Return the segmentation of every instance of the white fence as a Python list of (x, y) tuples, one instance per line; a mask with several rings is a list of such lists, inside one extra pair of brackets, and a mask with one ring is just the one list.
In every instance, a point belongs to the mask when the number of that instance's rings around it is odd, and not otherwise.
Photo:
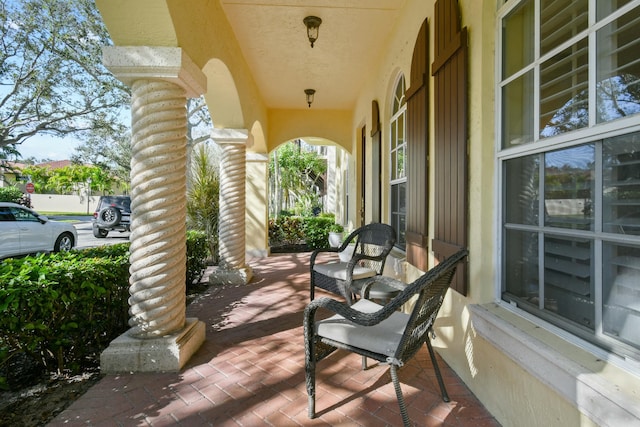
[(31, 194), (30, 196), (33, 209), (39, 212), (56, 212), (82, 214), (92, 214), (96, 207), (99, 199), (98, 195), (91, 196), (87, 199), (87, 195), (64, 195), (42, 194)]

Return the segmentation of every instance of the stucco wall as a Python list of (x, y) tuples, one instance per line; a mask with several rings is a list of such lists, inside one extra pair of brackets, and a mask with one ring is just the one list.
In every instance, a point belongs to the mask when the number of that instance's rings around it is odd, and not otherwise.
[(87, 202), (87, 196), (71, 195), (31, 194), (31, 202), (34, 210), (41, 212), (51, 212), (72, 213), (85, 214), (94, 212), (100, 196), (91, 196)]
[[(625, 370), (623, 361), (582, 349), (570, 335), (544, 328), (522, 314), (497, 303), (496, 271), (499, 267), (496, 214), (498, 208), (495, 151), (495, 50), (497, 0), (459, 0), (463, 26), (467, 26), (469, 38), (469, 175), (470, 179), (469, 256), (470, 289), (466, 298), (452, 291), (447, 296), (435, 329), (437, 336), (433, 346), (504, 426), (587, 426), (618, 422), (626, 426), (639, 425), (640, 368)], [(203, 38), (210, 42), (192, 46), (190, 54), (200, 66), (213, 58), (220, 59), (229, 70), (238, 93), (233, 92), (242, 108), (242, 115), (236, 107), (228, 115), (234, 127), (249, 127), (258, 143), (252, 150), (265, 153), (292, 137), (319, 136), (332, 140), (353, 154), (349, 160), (337, 164), (343, 171), (336, 179), (349, 193), (347, 227), (355, 227), (359, 221), (360, 157), (360, 128), (371, 130), (371, 102), (375, 100), (379, 103), (382, 126), (382, 189), (389, 189), (389, 120), (394, 82), (401, 72), (409, 82), (412, 52), (418, 30), (425, 19), (429, 22), (431, 56), (434, 51), (434, 0), (406, 0), (388, 43), (372, 54), (378, 55), (378, 63), (362, 76), (362, 90), (352, 111), (266, 111), (257, 97), (251, 71), (241, 59), (231, 54), (237, 43), (227, 25), (198, 25), (212, 29)], [(262, 164), (248, 162), (247, 211), (265, 212), (265, 217), (247, 218), (247, 247), (259, 250), (266, 235), (265, 219), (267, 202), (266, 173)], [(178, 0), (170, 0), (168, 9), (178, 22), (175, 37), (188, 43), (194, 22), (180, 21), (188, 16)], [(433, 77), (429, 75), (431, 111), (429, 121), (430, 139), (434, 141), (433, 106)], [(389, 221), (389, 194), (384, 190), (382, 197), (382, 221)], [(199, 19), (221, 12), (217, 1), (201, 3), (212, 13), (202, 14)], [(157, 34), (161, 43), (169, 44), (177, 42), (168, 31)], [(430, 212), (429, 224), (433, 224), (433, 188), (428, 188)], [(408, 265), (406, 279), (413, 280), (422, 272)], [(158, 22), (164, 22), (167, 10), (159, 10)], [(221, 69), (210, 64), (210, 79)], [(325, 115), (320, 126), (317, 120), (319, 114)], [(369, 169), (372, 163), (369, 157), (364, 163)], [(126, 8), (123, 0), (117, 0), (119, 7)], [(143, 5), (159, 4), (144, 0)], [(108, 4), (105, 0), (99, 0), (99, 6)], [(229, 93), (222, 92), (218, 99), (224, 98)], [(125, 20), (122, 28), (133, 24)], [(431, 167), (430, 183), (435, 178)], [(370, 206), (370, 191), (365, 202)], [(256, 139), (256, 132), (266, 136)], [(236, 123), (241, 114), (243, 123)]]
[[(469, 246), (470, 289), (466, 297), (450, 290), (436, 323), (434, 347), (497, 419), (505, 426), (578, 426), (640, 424), (635, 408), (640, 404), (637, 373), (626, 371), (617, 364), (603, 360), (550, 330), (546, 330), (497, 304), (496, 279), (497, 260), (496, 219), (497, 200), (495, 176), (495, 71), (496, 1), (460, 0), (462, 26), (467, 26), (469, 37), (469, 166), (470, 188)], [(377, 70), (369, 76), (355, 110), (353, 120), (353, 134), (364, 124), (371, 129), (370, 105), (373, 99), (379, 101), (382, 124), (383, 154), (389, 151), (388, 121), (393, 84), (398, 73), (402, 72), (408, 81), (413, 46), (417, 32), (424, 19), (428, 18), (432, 56), (435, 29), (433, 25), (434, 1), (408, 1), (390, 42)], [(406, 280), (411, 281), (423, 273), (407, 264)], [(388, 157), (383, 157), (383, 187), (388, 188)], [(383, 198), (383, 221), (388, 219), (388, 194)], [(434, 133), (432, 104), (429, 127), (432, 142)], [(492, 325), (498, 325), (506, 331), (502, 334), (496, 334)], [(429, 76), (432, 103), (433, 76)], [(428, 224), (434, 224), (432, 208)], [(483, 309), (490, 304), (493, 310)], [(431, 167), (431, 184), (434, 178)], [(433, 198), (433, 188), (428, 192)]]
[(268, 202), (266, 198), (268, 191), (268, 156), (264, 155), (249, 154), (247, 157), (246, 172), (247, 177), (246, 188), (246, 214), (245, 218), (246, 240), (245, 242), (247, 254), (251, 256), (264, 257), (269, 255), (268, 238)]

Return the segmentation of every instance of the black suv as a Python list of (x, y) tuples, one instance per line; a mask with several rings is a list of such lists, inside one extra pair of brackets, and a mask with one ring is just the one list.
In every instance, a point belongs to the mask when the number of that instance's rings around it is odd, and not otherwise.
[(131, 210), (131, 201), (130, 196), (101, 196), (99, 200), (98, 204), (94, 213), (93, 230), (93, 235), (98, 238), (102, 238), (106, 237), (109, 231), (117, 230), (121, 232), (126, 232), (130, 231)]

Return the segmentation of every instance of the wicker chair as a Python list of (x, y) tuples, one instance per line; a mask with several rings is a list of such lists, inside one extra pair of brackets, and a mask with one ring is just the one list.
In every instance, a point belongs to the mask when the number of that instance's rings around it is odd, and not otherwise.
[[(315, 286), (344, 297), (350, 305), (353, 293), (351, 287), (355, 281), (369, 278), (382, 274), (386, 259), (396, 241), (396, 233), (390, 225), (379, 223), (371, 223), (355, 230), (346, 238), (340, 247), (336, 248), (316, 249), (312, 254), (310, 260), (310, 299), (314, 300)], [(344, 252), (352, 244), (354, 248), (353, 253), (349, 261), (321, 263), (316, 263), (316, 259), (319, 254), (330, 252), (337, 253)]]
[[(467, 250), (463, 249), (445, 260), (412, 283), (403, 288), (402, 292), (387, 304), (382, 306), (363, 298), (351, 306), (330, 298), (320, 298), (310, 303), (306, 308), (304, 314), (305, 366), (309, 418), (315, 418), (315, 380), (316, 364), (336, 350), (342, 349), (389, 364), (392, 381), (395, 389), (404, 425), (409, 426), (410, 422), (396, 371), (418, 352), (424, 342), (427, 346), (439, 384), (441, 393), (444, 401), (450, 401), (436, 360), (429, 336), (432, 331), (433, 323), (455, 273), (457, 264), (467, 256)], [(315, 322), (315, 314), (320, 307), (337, 314), (327, 319)], [(410, 314), (403, 313), (397, 310), (414, 297), (416, 302)], [(386, 281), (384, 277), (370, 279)], [(368, 283), (363, 290), (366, 297)]]

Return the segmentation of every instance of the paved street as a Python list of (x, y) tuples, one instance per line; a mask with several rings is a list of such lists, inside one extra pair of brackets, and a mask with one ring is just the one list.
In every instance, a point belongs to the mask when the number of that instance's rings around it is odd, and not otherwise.
[(94, 238), (92, 231), (92, 226), (91, 217), (85, 216), (51, 216), (50, 219), (60, 221), (71, 221), (76, 229), (78, 234), (78, 241), (75, 247), (79, 249), (104, 245), (128, 242), (130, 233), (126, 232), (110, 231), (106, 238)]
[(92, 222), (82, 221), (84, 222), (78, 222), (73, 224), (78, 232), (78, 244), (75, 246), (79, 249), (117, 243), (128, 242), (129, 238), (130, 232), (110, 231), (106, 238), (97, 238), (93, 236), (92, 227)]

